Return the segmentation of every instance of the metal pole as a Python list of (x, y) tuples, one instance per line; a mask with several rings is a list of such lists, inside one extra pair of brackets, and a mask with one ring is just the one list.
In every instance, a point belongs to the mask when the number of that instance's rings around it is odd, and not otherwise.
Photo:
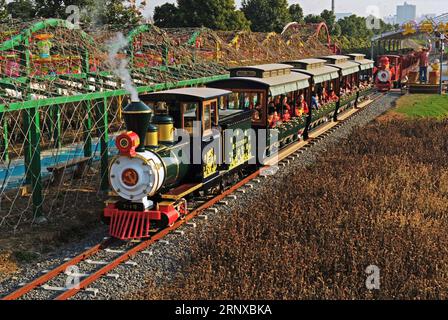
[(440, 63), (440, 90), (440, 95), (444, 94), (443, 93), (443, 68), (444, 50), (444, 41), (445, 37), (444, 34), (441, 34), (440, 39), (440, 48), (441, 52)]

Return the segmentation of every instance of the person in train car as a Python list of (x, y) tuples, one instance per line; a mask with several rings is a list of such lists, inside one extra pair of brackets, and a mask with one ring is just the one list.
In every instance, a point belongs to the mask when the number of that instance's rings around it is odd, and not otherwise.
[(339, 98), (333, 89), (332, 89), (330, 93), (329, 100), (332, 102), (338, 102), (339, 100)]
[(309, 110), (308, 105), (305, 99), (304, 94), (301, 94), (299, 97), (299, 103), (300, 117), (305, 116), (309, 113)]
[(255, 109), (252, 116), (253, 121), (257, 121), (261, 119), (260, 112), (259, 110)]
[(281, 120), (281, 114), (275, 110), (274, 113), (274, 118), (276, 125), (279, 124), (280, 124)]
[(274, 105), (277, 112), (279, 112), (281, 109), (282, 105), (281, 96), (276, 96), (274, 100)]
[(274, 128), (276, 124), (274, 112), (269, 112), (268, 117), (268, 127), (270, 128)]
[(326, 87), (324, 86), (322, 94), (322, 102), (325, 104), (329, 102), (329, 97)]
[(289, 109), (286, 109), (285, 107), (284, 112), (282, 117), (282, 121), (285, 122), (286, 122), (290, 121), (291, 117), (291, 115)]
[(314, 92), (313, 91), (311, 98), (311, 109), (314, 109), (319, 110), (320, 105), (319, 104), (319, 99), (318, 95)]
[(280, 119), (280, 117), (278, 114), (277, 109), (273, 101), (271, 101), (268, 106), (268, 123), (271, 128), (275, 126)]
[(294, 113), (296, 117), (302, 117), (303, 113), (304, 113), (303, 108), (302, 101), (300, 99), (301, 96), (298, 97), (300, 98), (296, 101)]
[[(262, 108), (260, 103), (257, 103), (255, 106), (254, 111), (253, 120), (260, 120), (262, 117), (263, 113)], [(257, 115), (257, 116), (255, 115), (256, 113)]]
[(348, 80), (346, 80), (346, 89), (348, 93), (351, 93), (352, 91), (352, 86)]
[(282, 115), (286, 112), (287, 109), (288, 113), (292, 112), (291, 111), (291, 107), (288, 101), (288, 97), (286, 96), (285, 95), (282, 101), (282, 109), (281, 107)]
[(268, 114), (274, 114), (274, 113), (276, 110), (276, 108), (273, 101), (270, 101), (268, 104)]

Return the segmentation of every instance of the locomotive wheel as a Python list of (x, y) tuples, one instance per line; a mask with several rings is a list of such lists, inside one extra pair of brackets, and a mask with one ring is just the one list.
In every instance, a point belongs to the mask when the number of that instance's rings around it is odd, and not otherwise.
[(168, 218), (164, 215), (162, 215), (159, 225), (162, 228), (170, 227), (175, 224), (174, 223), (170, 225), (168, 223)]

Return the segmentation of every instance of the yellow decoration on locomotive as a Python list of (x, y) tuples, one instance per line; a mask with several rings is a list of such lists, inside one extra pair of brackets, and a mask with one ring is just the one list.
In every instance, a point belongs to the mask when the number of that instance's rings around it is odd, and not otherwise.
[(212, 148), (205, 154), (204, 159), (204, 178), (206, 178), (210, 176), (216, 172), (217, 170), (217, 157), (216, 157), (214, 149)]
[[(237, 167), (243, 164), (249, 160), (251, 155), (251, 152), (250, 135), (246, 132), (245, 131), (243, 139), (237, 140), (237, 143), (233, 143), (232, 148), (233, 152), (232, 153), (233, 155), (232, 160), (229, 166), (229, 170)], [(237, 136), (239, 135), (237, 132)]]

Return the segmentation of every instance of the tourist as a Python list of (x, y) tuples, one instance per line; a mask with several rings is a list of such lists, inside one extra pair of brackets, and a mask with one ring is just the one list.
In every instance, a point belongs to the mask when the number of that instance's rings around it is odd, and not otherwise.
[(427, 47), (423, 48), (419, 58), (420, 74), (420, 82), (422, 83), (426, 83), (427, 81), (427, 75), (429, 63), (429, 57), (431, 48), (431, 44)]
[(314, 91), (311, 98), (311, 109), (314, 109), (319, 110), (320, 105), (319, 104), (319, 99), (316, 93)]

